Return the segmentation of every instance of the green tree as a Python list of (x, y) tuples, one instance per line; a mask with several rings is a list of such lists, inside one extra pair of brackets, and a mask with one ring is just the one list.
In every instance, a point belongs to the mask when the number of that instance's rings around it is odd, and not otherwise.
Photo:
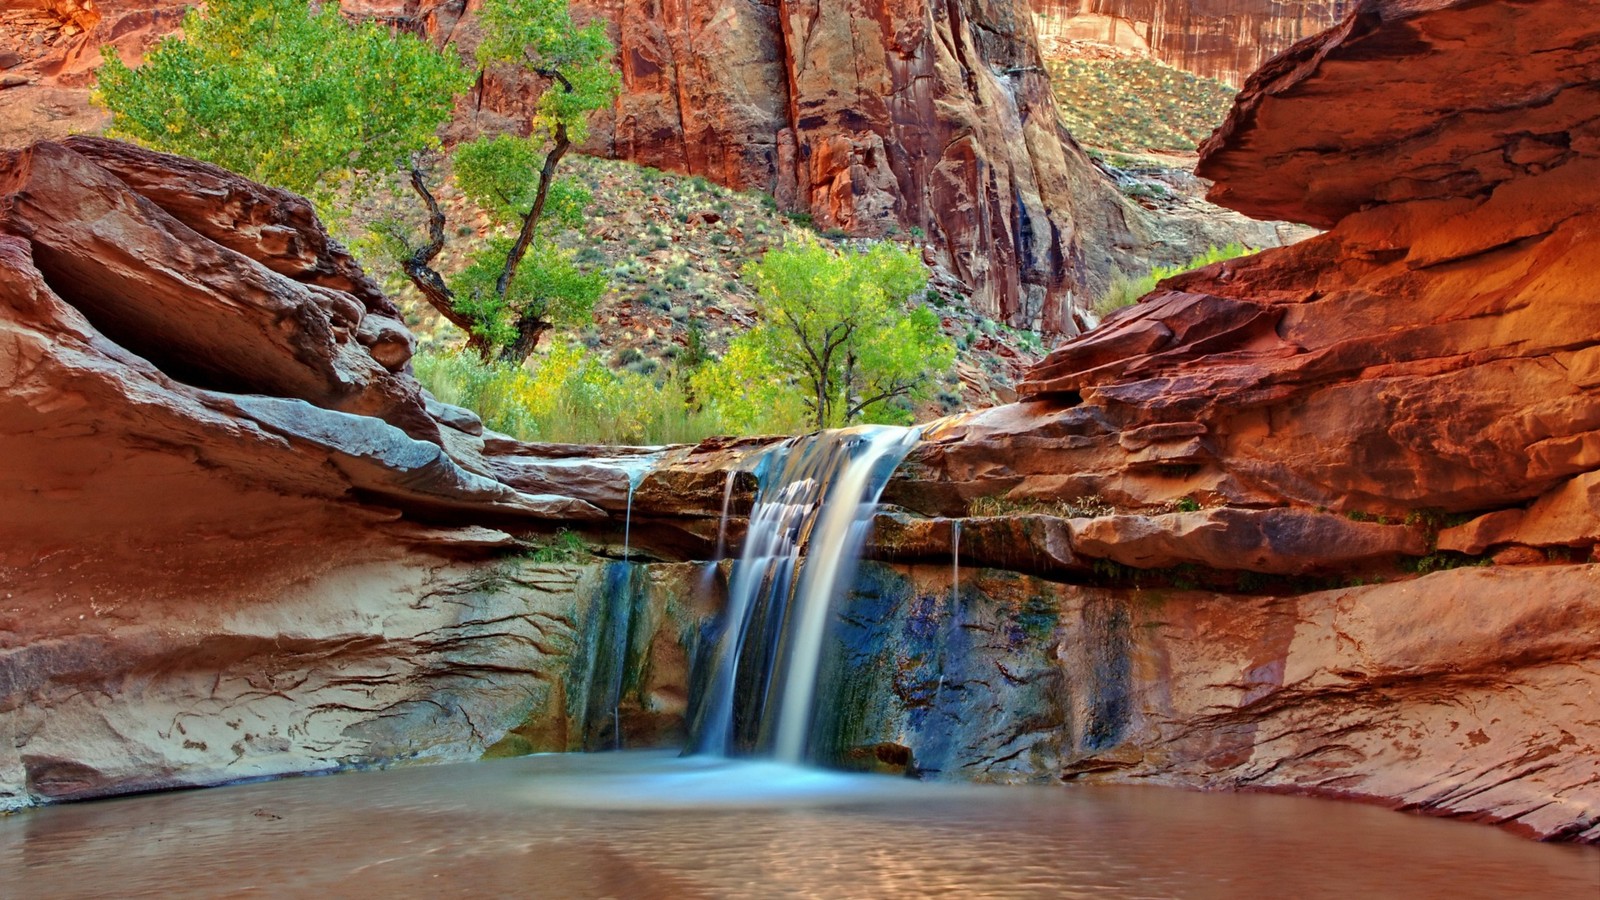
[(384, 173), (408, 167), (410, 188), (423, 200), (428, 215), (420, 239), (398, 223), (381, 223), (379, 239), (430, 305), (469, 334), (469, 344), (486, 359), (495, 355), (521, 362), (554, 324), (585, 319), (605, 285), (597, 276), (585, 274), (551, 240), (556, 229), (575, 227), (588, 200), (580, 190), (555, 177), (561, 159), (584, 137), (588, 115), (610, 103), (619, 84), (602, 24), (576, 27), (565, 0), (485, 0), (480, 14), (485, 36), (477, 52), (480, 66), (530, 70), (550, 81), (538, 100), (530, 137), (486, 137), (458, 147), (454, 162), (463, 190), (513, 236), (477, 247), (466, 270), (448, 282), (431, 266), (444, 247), (446, 218), (420, 167), (421, 154), (440, 145), (436, 134), (474, 78), (453, 52), (440, 52), (414, 36), (393, 33), (375, 24), (347, 23), (335, 3), (309, 4), (303, 0), (212, 0), (185, 18), (184, 34), (162, 40), (137, 70), (126, 67), (108, 47), (96, 97), (113, 115), (112, 133), (163, 150), (205, 159), (259, 180), (309, 195), (327, 210), (340, 180), (353, 177), (366, 185)]
[[(837, 251), (810, 241), (771, 251), (746, 267), (746, 276), (756, 286), (759, 326), (734, 341), (725, 359), (734, 372), (712, 366), (695, 388), (705, 402), (737, 404), (739, 394), (754, 398), (775, 372), (795, 385), (815, 427), (836, 427), (859, 421), (892, 422), (910, 418), (903, 404), (928, 397), (934, 387), (930, 375), (954, 365), (954, 346), (940, 331), (938, 318), (926, 307), (910, 307), (910, 298), (926, 289), (926, 273), (919, 258), (894, 244), (882, 243), (864, 252)], [(779, 402), (779, 398), (760, 398), (763, 405)]]
[(311, 8), (304, 0), (208, 0), (203, 12), (194, 9), (185, 17), (182, 35), (161, 39), (137, 69), (126, 67), (109, 45), (104, 50), (95, 99), (113, 115), (110, 134), (158, 149), (209, 161), (257, 180), (325, 200), (332, 183), (356, 173), (392, 170), (415, 153), (438, 145), (437, 130), (450, 116), (455, 95), (469, 89), (473, 78), (454, 55), (439, 52), (420, 39), (369, 23), (354, 26), (344, 20), (334, 2)]
[[(500, 136), (478, 139), (458, 147), (454, 157), (457, 179), (464, 192), (503, 226), (515, 229), (515, 238), (479, 251), (463, 275), (449, 284), (431, 266), (444, 247), (446, 218), (419, 166), (412, 166), (409, 183), (428, 209), (428, 238), (420, 245), (401, 239), (400, 268), (433, 307), (472, 335), (470, 343), (487, 360), (498, 347), (501, 358), (521, 362), (537, 347), (540, 337), (557, 323), (587, 317), (604, 284), (582, 273), (550, 242), (552, 230), (578, 225), (588, 195), (575, 185), (556, 176), (560, 161), (585, 135), (589, 115), (613, 102), (620, 80), (611, 62), (612, 48), (600, 22), (579, 28), (572, 20), (566, 0), (485, 0), (481, 15), (486, 37), (477, 50), (480, 66), (513, 65), (531, 70), (551, 82), (537, 103), (529, 137)], [(491, 284), (484, 276), (499, 267)]]

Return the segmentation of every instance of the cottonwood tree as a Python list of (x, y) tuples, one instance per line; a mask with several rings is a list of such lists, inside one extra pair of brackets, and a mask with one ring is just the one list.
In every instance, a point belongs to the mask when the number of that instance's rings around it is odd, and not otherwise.
[(398, 242), (400, 268), (427, 301), (448, 320), (470, 332), (469, 344), (487, 360), (498, 350), (500, 358), (519, 363), (534, 351), (542, 335), (558, 324), (586, 320), (605, 286), (600, 276), (582, 273), (551, 239), (556, 231), (579, 226), (589, 194), (574, 182), (556, 176), (562, 159), (585, 137), (589, 115), (613, 102), (620, 81), (611, 62), (612, 48), (600, 22), (577, 28), (565, 0), (485, 0), (481, 14), (486, 37), (476, 53), (481, 66), (512, 63), (550, 81), (537, 103), (528, 138), (505, 135), (478, 139), (458, 147), (453, 160), (459, 187), (501, 226), (514, 229), (514, 237), (494, 237), (475, 252), (466, 270), (448, 282), (432, 266), (444, 246), (446, 218), (420, 167), (413, 164), (408, 181), (428, 210), (427, 241), (414, 244), (394, 229), (389, 235)]
[(160, 150), (205, 160), (260, 181), (326, 201), (339, 181), (388, 170), (415, 152), (438, 146), (437, 130), (451, 115), (455, 96), (469, 89), (473, 78), (454, 54), (442, 53), (411, 35), (393, 33), (373, 23), (351, 25), (332, 2), (313, 8), (303, 0), (208, 0), (203, 10), (190, 10), (180, 33), (157, 42), (137, 69), (124, 65), (112, 47), (103, 48), (95, 99), (113, 115), (109, 134)]
[(949, 369), (954, 361), (954, 346), (940, 331), (937, 317), (925, 307), (911, 307), (911, 298), (925, 290), (928, 277), (919, 258), (896, 245), (882, 242), (863, 252), (834, 250), (811, 240), (771, 251), (746, 267), (745, 274), (757, 290), (758, 327), (734, 340), (722, 367), (710, 367), (698, 383), (708, 402), (738, 408), (740, 391), (767, 391), (774, 375), (794, 384), (815, 428), (837, 427), (856, 422), (896, 422), (910, 419), (904, 404), (927, 397), (933, 389), (933, 374)]
[(136, 70), (123, 65), (108, 47), (96, 97), (113, 115), (112, 134), (159, 149), (205, 159), (264, 182), (309, 195), (326, 212), (350, 181), (364, 188), (384, 174), (401, 170), (427, 211), (420, 235), (392, 220), (380, 223), (378, 240), (431, 307), (469, 333), (469, 343), (480, 355), (522, 361), (555, 323), (584, 320), (605, 287), (602, 277), (581, 272), (552, 239), (561, 230), (576, 227), (588, 198), (579, 188), (556, 177), (561, 161), (584, 136), (589, 114), (610, 104), (619, 84), (602, 24), (576, 27), (565, 0), (485, 0), (481, 11), (484, 39), (477, 51), (478, 65), (527, 69), (546, 79), (527, 137), (494, 136), (462, 144), (454, 154), (455, 171), (465, 193), (511, 235), (492, 236), (471, 252), (466, 270), (448, 280), (432, 267), (445, 245), (446, 218), (417, 160), (439, 146), (438, 130), (475, 78), (453, 50), (439, 51), (415, 36), (346, 21), (333, 2), (311, 5), (302, 0), (211, 0), (185, 19), (183, 34), (162, 40)]

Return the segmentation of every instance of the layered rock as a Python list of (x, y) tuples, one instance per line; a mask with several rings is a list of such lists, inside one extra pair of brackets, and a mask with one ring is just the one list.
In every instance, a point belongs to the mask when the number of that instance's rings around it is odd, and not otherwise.
[[(1590, 274), (1600, 265), (1599, 162), (1600, 27), (1584, 5), (1550, 1), (1524, 4), (1365, 2), (1338, 28), (1302, 44), (1251, 78), (1228, 122), (1205, 147), (1200, 172), (1218, 180), (1214, 199), (1250, 213), (1332, 227), (1315, 239), (1174, 278), (1091, 333), (1060, 346), (1019, 386), (1025, 402), (944, 423), (914, 454), (884, 497), (922, 515), (959, 517), (962, 558), (1083, 586), (1024, 588), (1045, 609), (1093, 608), (1135, 624), (1109, 694), (1129, 725), (1097, 738), (1094, 709), (1040, 715), (1040, 763), (1016, 771), (1319, 792), (1510, 824), (1530, 835), (1596, 841), (1600, 813), (1593, 704), (1599, 598), (1591, 565), (1600, 523), (1595, 496), (1600, 295)], [(878, 555), (945, 563), (958, 547), (954, 522), (901, 515), (880, 520)], [(1053, 677), (1072, 704), (1107, 694), (1099, 661)], [(1098, 660), (1105, 654), (1071, 629), (1052, 631), (1062, 660)], [(943, 747), (904, 705), (904, 741)], [(1226, 602), (1187, 592), (1199, 586), (1231, 594)], [(937, 599), (948, 587), (913, 591)]]
[[(209, 166), (98, 139), (77, 138), (0, 156), (0, 497), (0, 810), (45, 801), (422, 758), (451, 759), (506, 752), (611, 746), (617, 721), (630, 742), (681, 738), (689, 651), (682, 644), (714, 601), (698, 568), (541, 564), (521, 554), (553, 526), (589, 523), (601, 537), (624, 528), (627, 468), (592, 463), (588, 480), (573, 479), (557, 448), (528, 447), (484, 431), (473, 415), (426, 398), (408, 369), (412, 341), (386, 298), (322, 229), (305, 202)], [(683, 449), (685, 486), (704, 465)], [(597, 645), (621, 621), (624, 647)]]
[[(1057, 348), (1019, 388), (1030, 401), (956, 422), (921, 453), (922, 462), (939, 470), (906, 502), (930, 512), (952, 512), (997, 487), (1018, 501), (1100, 494), (1115, 505), (1138, 508), (1186, 498), (1205, 505), (1314, 507), (1397, 518), (1424, 511), (1464, 514), (1528, 502), (1595, 468), (1594, 380), (1590, 375), (1596, 295), (1585, 275), (1600, 262), (1592, 200), (1600, 158), (1593, 107), (1579, 101), (1595, 88), (1574, 73), (1598, 74), (1593, 25), (1557, 13), (1561, 3), (1531, 4), (1514, 29), (1503, 5), (1437, 4), (1424, 12), (1402, 4), (1371, 3), (1340, 27), (1259, 74), (1206, 152), (1201, 168), (1219, 179), (1215, 198), (1253, 212), (1334, 226), (1321, 237), (1174, 278), (1090, 334)], [(1538, 41), (1537, 60), (1554, 74), (1500, 87), (1508, 108), (1526, 108), (1549, 142), (1569, 149), (1521, 166), (1509, 163), (1527, 139), (1443, 101), (1405, 126), (1420, 137), (1387, 146), (1364, 137), (1367, 111), (1385, 134), (1394, 118), (1384, 104), (1455, 95), (1449, 89), (1379, 93), (1377, 87), (1424, 75), (1468, 72), (1478, 51), (1460, 37), (1502, 27), (1517, 41)], [(1312, 111), (1331, 128), (1303, 140), (1272, 123), (1300, 121)], [(1360, 85), (1364, 100), (1344, 107), (1328, 98)], [(1500, 42), (1484, 42), (1489, 69), (1503, 61)], [(1329, 143), (1337, 130), (1351, 134), (1348, 157)], [(1348, 111), (1348, 127), (1334, 122), (1339, 107)]]
[(830, 716), (831, 753), (847, 765), (867, 748), (895, 747), (923, 777), (986, 781), (1106, 780), (1353, 797), (1413, 811), (1493, 823), (1539, 838), (1600, 842), (1600, 711), (1593, 702), (1600, 645), (1600, 566), (1570, 566), (1514, 570), (1457, 570), (1412, 582), (1283, 596), (1231, 596), (1179, 590), (1135, 591), (1066, 585), (995, 571), (964, 569), (954, 590), (948, 565), (901, 569), (868, 565), (830, 651), (848, 685)]
[(1278, 0), (1095, 0), (1031, 0), (1041, 36), (1055, 39), (1092, 41), (1150, 54), (1173, 66), (1238, 86), (1268, 59), (1301, 40), (1337, 23), (1355, 3), (1350, 0), (1324, 0), (1309, 2), (1285, 2)]

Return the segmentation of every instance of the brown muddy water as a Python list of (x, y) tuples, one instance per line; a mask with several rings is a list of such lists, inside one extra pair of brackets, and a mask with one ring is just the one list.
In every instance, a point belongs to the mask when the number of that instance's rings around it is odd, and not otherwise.
[(65, 805), (0, 819), (0, 896), (8, 898), (129, 897), (484, 897), (583, 898), (1258, 898), (1600, 898), (1600, 849), (1537, 844), (1485, 826), (1410, 816), (1361, 805), (1278, 796), (1203, 794), (1153, 787), (972, 787), (647, 753), (552, 756), (319, 777)]

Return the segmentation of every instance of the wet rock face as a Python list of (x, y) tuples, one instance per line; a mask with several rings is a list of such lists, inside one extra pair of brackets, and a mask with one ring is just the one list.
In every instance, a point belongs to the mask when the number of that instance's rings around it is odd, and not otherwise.
[(830, 752), (847, 761), (860, 748), (901, 746), (924, 777), (997, 781), (1111, 781), (1305, 793), (1365, 799), (1398, 808), (1498, 824), (1531, 836), (1600, 843), (1600, 713), (1591, 701), (1600, 642), (1600, 573), (1594, 566), (1451, 571), (1417, 582), (1287, 596), (1228, 596), (1186, 591), (1120, 591), (1058, 584), (992, 570), (964, 569), (959, 590), (952, 592), (949, 565), (904, 569), (869, 565), (842, 614), (833, 659), (849, 676), (835, 686)]
[(1145, 51), (1173, 66), (1238, 86), (1268, 59), (1301, 40), (1335, 24), (1356, 4), (1353, 0), (1285, 2), (1278, 0), (1032, 0), (1031, 7), (1038, 19), (1041, 36), (1072, 40), (1090, 40)]
[[(681, 746), (691, 648), (679, 643), (704, 613), (689, 590), (701, 584), (698, 566), (622, 567), (633, 591), (617, 600), (614, 573), (605, 566), (541, 565), (522, 560), (475, 562), (374, 531), (302, 515), (299, 533), (269, 532), (200, 554), (181, 544), (154, 551), (139, 585), (125, 578), (132, 560), (91, 559), (73, 566), (5, 560), (8, 608), (21, 605), (29, 615), (6, 615), (7, 639), (0, 654), (0, 808), (287, 774), (334, 771), (413, 760), (447, 761), (533, 752)], [(620, 620), (621, 645), (600, 639), (619, 632), (611, 617)], [(311, 553), (305, 535), (314, 529), (320, 546)]]

